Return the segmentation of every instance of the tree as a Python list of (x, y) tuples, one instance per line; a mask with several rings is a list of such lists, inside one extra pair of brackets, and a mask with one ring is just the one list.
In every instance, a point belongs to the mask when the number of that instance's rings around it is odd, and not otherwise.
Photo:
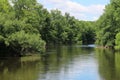
[[(32, 51), (40, 51), (44, 50), (45, 44), (74, 44), (83, 42), (84, 43), (89, 43), (94, 42), (95, 32), (94, 34), (93, 24), (92, 22), (80, 21), (76, 19), (75, 18), (74, 16), (70, 16), (70, 14), (69, 13), (65, 13), (64, 16), (61, 11), (57, 10), (51, 10), (50, 12), (46, 9), (40, 4), (35, 0), (1, 0), (0, 3), (0, 44), (4, 45), (5, 48), (15, 52), (16, 53), (21, 54), (25, 52)], [(117, 13), (116, 15), (118, 15)]]
[(97, 44), (108, 47), (114, 47), (115, 45), (115, 38), (116, 34), (120, 31), (119, 24), (119, 20), (120, 16), (118, 15), (120, 10), (119, 8), (120, 8), (119, 4), (120, 4), (119, 0), (111, 0), (110, 4), (107, 5), (104, 13), (97, 22), (96, 24), (97, 28), (96, 33), (97, 36), (96, 37), (97, 40), (96, 41)]
[(15, 51), (19, 53), (19, 51), (22, 55), (24, 52), (28, 52), (29, 50), (29, 52), (33, 50), (38, 52), (42, 52), (43, 51), (45, 47), (43, 46), (45, 46), (45, 42), (42, 40), (41, 39), (39, 34), (32, 33), (34, 34), (30, 33), (26, 33), (26, 32), (22, 30), (22, 31), (17, 32), (12, 34), (7, 38), (6, 42), (5, 42), (7, 46), (11, 46), (11, 48)]
[(120, 33), (118, 33), (116, 34), (115, 45), (116, 43), (115, 48), (116, 50), (120, 50)]
[(85, 44), (93, 44), (95, 41), (95, 35), (96, 37), (95, 33), (95, 29), (94, 22), (88, 21), (81, 21), (81, 35), (82, 43)]
[[(38, 8), (39, 4), (37, 4), (36, 0), (29, 0), (25, 1), (21, 0), (12, 0), (11, 6), (10, 4), (7, 0), (3, 0), (3, 2), (1, 1), (2, 3), (6, 1), (6, 4), (8, 3), (9, 4), (9, 7), (5, 7), (3, 6), (8, 6), (8, 5), (2, 5), (0, 15), (1, 13), (0, 18), (1, 16), (0, 21), (0, 44), (4, 45), (6, 46), (2, 46), (9, 50), (15, 52), (13, 53), (17, 53), (17, 55), (23, 54), (25, 52), (36, 51), (41, 52), (43, 51), (45, 47), (45, 43), (41, 38), (39, 32), (39, 31), (36, 26), (39, 26), (39, 22), (37, 21), (38, 19), (38, 14), (36, 10)], [(1, 2), (0, 4), (1, 6)]]

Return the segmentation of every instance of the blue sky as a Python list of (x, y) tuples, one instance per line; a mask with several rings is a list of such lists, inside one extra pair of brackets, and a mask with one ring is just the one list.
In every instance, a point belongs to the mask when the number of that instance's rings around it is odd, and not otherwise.
[(103, 14), (105, 8), (105, 4), (106, 5), (111, 1), (109, 0), (38, 0), (38, 2), (39, 2), (46, 8), (50, 11), (52, 9), (60, 9), (58, 10), (62, 11), (63, 16), (65, 12), (71, 13), (69, 14), (72, 16), (76, 16), (74, 17), (80, 20), (92, 21), (97, 20), (100, 16), (101, 15)]
[(74, 1), (84, 5), (99, 4), (105, 5), (108, 4), (110, 0), (72, 0), (70, 1)]

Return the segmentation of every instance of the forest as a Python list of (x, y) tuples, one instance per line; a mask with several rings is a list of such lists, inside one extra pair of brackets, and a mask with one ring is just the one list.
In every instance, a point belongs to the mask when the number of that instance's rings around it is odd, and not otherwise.
[(39, 3), (35, 0), (0, 0), (0, 49), (2, 50), (6, 50), (15, 54), (11, 54), (13, 55), (23, 55), (28, 52), (34, 52), (32, 51), (40, 52), (40, 53), (45, 51), (46, 46), (52, 44), (54, 45), (59, 44), (80, 44), (78, 45), (85, 44), (94, 44), (108, 48), (115, 48), (116, 50), (120, 50), (120, 4), (120, 0), (111, 0), (109, 4), (107, 5), (106, 6), (104, 12), (97, 21), (85, 21), (79, 20), (72, 16), (68, 13), (67, 12), (63, 15), (61, 11), (56, 9), (57, 10), (53, 10), (49, 11), (45, 8), (44, 8), (42, 4)]

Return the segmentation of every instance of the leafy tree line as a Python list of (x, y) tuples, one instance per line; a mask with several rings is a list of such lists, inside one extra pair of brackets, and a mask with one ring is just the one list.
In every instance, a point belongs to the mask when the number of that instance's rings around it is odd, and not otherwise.
[(104, 13), (96, 22), (96, 43), (99, 45), (107, 47), (114, 47), (114, 45), (116, 49), (120, 49), (120, 0), (110, 0), (110, 3), (107, 5), (106, 6)]
[(37, 30), (38, 24), (39, 26), (39, 20), (40, 22), (39, 18), (36, 18), (40, 15), (37, 13), (37, 9), (39, 10), (41, 6), (40, 4), (39, 6), (35, 0), (13, 0), (10, 2), (7, 0), (0, 0), (0, 43), (1, 45), (6, 47), (6, 49), (11, 51), (15, 53), (14, 55), (24, 54), (24, 52), (30, 51), (32, 50), (42, 52), (44, 50), (45, 44), (45, 40), (44, 42), (41, 38), (41, 35), (39, 34), (39, 30)]
[(39, 3), (35, 0), (0, 0), (0, 46), (1, 44), (0, 48), (4, 47), (8, 50), (12, 51), (18, 54), (24, 54), (24, 52), (34, 51), (38, 51), (41, 52), (45, 49), (45, 45), (48, 44), (75, 44), (75, 43), (79, 44), (83, 43), (84, 44), (89, 44), (94, 42), (95, 40), (95, 35), (94, 22), (86, 21), (80, 21), (76, 19), (68, 13), (65, 13), (63, 16), (60, 10), (51, 10), (50, 12), (46, 9)]

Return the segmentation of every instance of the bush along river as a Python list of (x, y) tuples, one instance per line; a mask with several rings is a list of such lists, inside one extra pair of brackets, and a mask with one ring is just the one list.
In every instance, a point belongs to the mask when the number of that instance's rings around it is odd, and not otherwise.
[(57, 46), (49, 47), (45, 53), (44, 55), (39, 55), (13, 58), (14, 57), (0, 57), (0, 80), (120, 80), (120, 53), (114, 53), (114, 52), (110, 50), (96, 49), (93, 44), (88, 46), (86, 45), (81, 46), (79, 45), (74, 45), (72, 46)]

